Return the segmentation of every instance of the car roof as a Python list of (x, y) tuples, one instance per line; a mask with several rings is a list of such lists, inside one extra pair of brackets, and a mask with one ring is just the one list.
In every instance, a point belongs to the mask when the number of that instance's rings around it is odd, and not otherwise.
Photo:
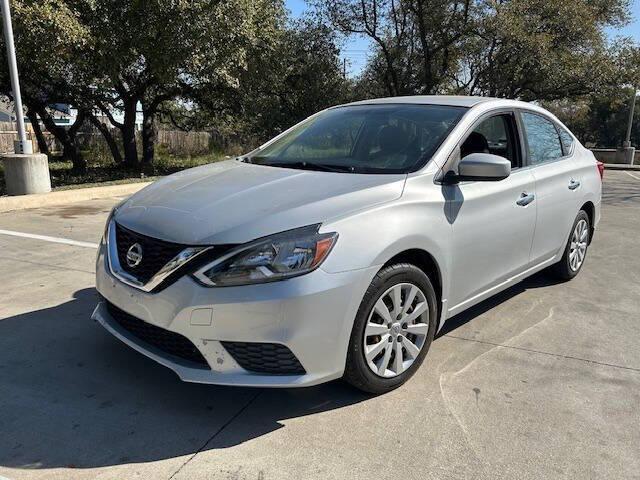
[(375, 104), (419, 104), (440, 105), (466, 107), (469, 108), (482, 103), (492, 102), (496, 103), (505, 101), (505, 99), (501, 99), (489, 97), (469, 96), (439, 95), (422, 95), (418, 96), (402, 96), (370, 99), (349, 103), (341, 106), (368, 105)]

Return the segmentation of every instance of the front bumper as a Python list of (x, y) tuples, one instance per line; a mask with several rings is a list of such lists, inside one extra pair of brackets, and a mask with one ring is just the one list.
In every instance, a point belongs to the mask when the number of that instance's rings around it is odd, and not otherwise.
[[(145, 322), (182, 335), (192, 342), (204, 357), (210, 368), (201, 368), (184, 362), (141, 340), (122, 327), (110, 314), (104, 301), (96, 307), (92, 317), (119, 339), (133, 348), (174, 371), (182, 380), (190, 382), (242, 386), (281, 387), (310, 386), (341, 377), (344, 369), (348, 344), (354, 319), (361, 300), (378, 267), (331, 274), (319, 269), (307, 275), (279, 282), (248, 286), (213, 288), (203, 287), (189, 277), (183, 277), (159, 293), (148, 293), (129, 286), (113, 277), (106, 268), (103, 248), (101, 247), (96, 265), (96, 283), (99, 293), (108, 301), (122, 310)], [(261, 342), (285, 345), (298, 359), (306, 373), (301, 375), (264, 374), (248, 371), (241, 367), (223, 346), (221, 342)]]

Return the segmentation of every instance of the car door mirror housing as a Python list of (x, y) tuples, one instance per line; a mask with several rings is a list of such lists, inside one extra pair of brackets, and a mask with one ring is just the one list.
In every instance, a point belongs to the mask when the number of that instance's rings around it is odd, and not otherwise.
[(449, 183), (456, 183), (462, 181), (498, 181), (507, 178), (511, 172), (511, 162), (505, 158), (497, 155), (486, 153), (471, 153), (460, 160), (458, 164), (458, 173), (451, 171), (445, 175), (445, 180)]

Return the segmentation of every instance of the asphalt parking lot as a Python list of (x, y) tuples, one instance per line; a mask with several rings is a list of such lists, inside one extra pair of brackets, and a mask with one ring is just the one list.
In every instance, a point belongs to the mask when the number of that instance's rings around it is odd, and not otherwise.
[[(46, 478), (67, 479), (285, 479), (400, 478), (404, 479), (491, 478), (640, 479), (640, 252), (640, 172), (606, 171), (602, 220), (581, 274), (572, 282), (558, 284), (544, 272), (452, 319), (434, 343), (424, 365), (409, 383), (388, 395), (368, 397), (339, 382), (301, 390), (240, 389), (183, 383), (170, 371), (125, 346), (89, 319), (97, 298), (93, 287), (95, 248), (113, 199), (0, 214), (0, 479)], [(69, 243), (8, 235), (7, 231), (70, 239)]]

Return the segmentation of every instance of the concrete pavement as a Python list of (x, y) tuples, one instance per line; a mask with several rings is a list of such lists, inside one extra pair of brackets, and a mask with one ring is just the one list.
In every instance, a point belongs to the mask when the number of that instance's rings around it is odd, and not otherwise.
[[(0, 234), (0, 375), (0, 475), (12, 479), (121, 479), (125, 478), (196, 479), (488, 478), (608, 478), (640, 478), (640, 259), (636, 247), (640, 232), (640, 179), (621, 171), (606, 171), (603, 218), (581, 274), (571, 282), (558, 284), (544, 272), (448, 321), (420, 370), (408, 384), (385, 396), (368, 397), (339, 382), (302, 390), (253, 390), (181, 383), (173, 373), (121, 344), (88, 319), (96, 300), (93, 283), (95, 249)], [(0, 214), (0, 229), (97, 243), (113, 198), (89, 201), (79, 204)]]
[(53, 192), (27, 195), (7, 196), (0, 196), (0, 212), (5, 212), (61, 205), (64, 206), (76, 202), (85, 202), (89, 200), (103, 199), (118, 196), (127, 196), (132, 194), (150, 184), (150, 182), (137, 182), (103, 186), (96, 186), (85, 188), (75, 188), (64, 190), (58, 190)]

